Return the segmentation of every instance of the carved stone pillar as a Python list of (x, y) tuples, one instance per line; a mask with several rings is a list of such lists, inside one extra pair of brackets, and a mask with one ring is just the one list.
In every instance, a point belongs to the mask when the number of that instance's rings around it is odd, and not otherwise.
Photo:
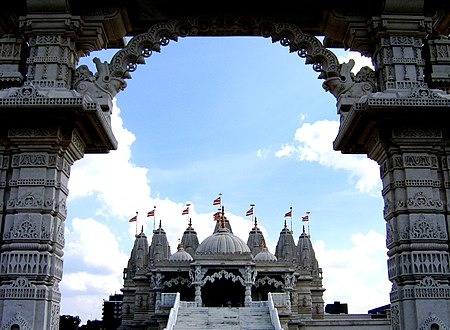
[(387, 236), (389, 278), (393, 283), (391, 295), (392, 329), (419, 329), (431, 314), (437, 320), (449, 325), (450, 295), (450, 270), (449, 266), (448, 215), (449, 196), (448, 191), (448, 168), (447, 164), (448, 152), (443, 148), (448, 138), (448, 131), (444, 131), (437, 125), (429, 125), (423, 124), (419, 126), (403, 125), (379, 130), (380, 135), (375, 135), (369, 155), (381, 164), (381, 175), (383, 183), (383, 197), (385, 202), (384, 215), (386, 220)]
[(372, 25), (375, 41), (375, 50), (373, 56), (378, 82), (378, 88), (382, 91), (403, 90), (407, 91), (419, 87), (427, 86), (424, 82), (425, 62), (422, 56), (422, 47), (426, 34), (431, 31), (431, 20), (420, 16), (409, 16), (383, 15), (372, 20)]
[(62, 259), (64, 243), (64, 222), (67, 213), (66, 202), (68, 192), (67, 185), (72, 163), (83, 156), (85, 146), (76, 130), (51, 127), (39, 128), (11, 128), (7, 131), (8, 149), (3, 155), (3, 176), (6, 180), (4, 189), (5, 213), (3, 219), (0, 279), (2, 283), (0, 290), (2, 299), (0, 305), (3, 318), (10, 323), (14, 318), (23, 317), (22, 323), (33, 329), (59, 329), (59, 309), (60, 297), (58, 285), (62, 277)]
[(450, 325), (450, 306), (449, 229), (449, 173), (447, 161), (449, 155), (447, 146), (450, 141), (450, 132), (448, 125), (450, 106), (450, 96), (439, 90), (429, 89), (425, 79), (425, 71), (429, 58), (423, 58), (421, 49), (428, 26), (426, 18), (385, 16), (374, 20), (376, 45), (375, 60), (379, 92), (365, 96), (355, 103), (342, 121), (338, 135), (334, 143), (335, 149), (348, 153), (366, 153), (379, 164), (383, 186), (384, 216), (386, 221), (389, 277), (392, 283), (391, 301), (392, 329), (425, 329), (427, 324)]
[[(99, 99), (111, 100), (111, 93), (98, 91), (93, 97), (87, 92), (83, 94), (73, 89), (76, 65), (88, 42), (92, 50), (105, 46), (103, 22), (93, 19), (87, 24), (81, 17), (70, 15), (67, 0), (44, 1), (27, 0), (28, 14), (19, 18), (21, 37), (6, 34), (0, 38), (0, 208), (1, 221), (0, 234), (1, 239), (0, 260), (0, 328), (8, 329), (14, 324), (19, 324), (21, 329), (46, 330), (59, 328), (59, 311), (60, 295), (58, 286), (62, 277), (64, 237), (64, 222), (67, 213), (66, 208), (67, 189), (71, 165), (87, 153), (106, 152), (116, 148), (117, 144), (111, 131), (109, 102), (99, 105)], [(78, 86), (83, 85), (84, 76), (77, 79)], [(93, 85), (96, 81), (87, 79)]]

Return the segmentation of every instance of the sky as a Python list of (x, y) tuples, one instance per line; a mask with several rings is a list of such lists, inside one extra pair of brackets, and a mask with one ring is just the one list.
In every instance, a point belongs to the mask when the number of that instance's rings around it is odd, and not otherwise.
[[(369, 310), (389, 303), (390, 282), (387, 275), (384, 219), (378, 165), (364, 155), (345, 155), (333, 150), (333, 141), (337, 134), (339, 123), (334, 96), (324, 91), (317, 73), (295, 53), (269, 39), (248, 37), (191, 37), (172, 42), (147, 59), (145, 65), (140, 65), (127, 82), (127, 87), (115, 97), (112, 118), (113, 131), (119, 144), (118, 149), (107, 154), (87, 155), (73, 165), (70, 177), (63, 279), (59, 286), (62, 294), (61, 315), (79, 315), (83, 324), (89, 319), (101, 319), (103, 301), (123, 287), (122, 277), (133, 245), (135, 233), (143, 228), (150, 242), (152, 230), (160, 221), (167, 234), (173, 254), (188, 223), (188, 217), (181, 212), (190, 203), (190, 217), (201, 241), (213, 233), (214, 223), (212, 215), (217, 209), (211, 202), (220, 195), (234, 233), (246, 242), (252, 226), (252, 218), (244, 216), (251, 203), (272, 254), (285, 221), (297, 240), (304, 224), (301, 219), (309, 212), (310, 220), (307, 224), (319, 264), (323, 270), (324, 304), (336, 302), (348, 303), (349, 313), (365, 313)], [(342, 63), (354, 58), (359, 66), (371, 65), (370, 59), (342, 50), (333, 50)], [(108, 62), (117, 50), (105, 50), (81, 59), (80, 64), (87, 64), (95, 73), (94, 56)], [(147, 213), (156, 206), (155, 218), (146, 218)], [(283, 216), (291, 207), (293, 211), (292, 219)], [(138, 223), (128, 222), (138, 212)]]

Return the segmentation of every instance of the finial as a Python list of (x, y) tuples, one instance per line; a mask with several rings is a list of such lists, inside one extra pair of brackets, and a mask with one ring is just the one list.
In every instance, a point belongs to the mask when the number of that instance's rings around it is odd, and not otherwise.
[(257, 217), (255, 217), (254, 222), (255, 229), (257, 226)]
[(284, 228), (287, 228), (287, 224), (285, 219), (284, 222)]
[(178, 243), (177, 250), (179, 251), (183, 249), (183, 244), (181, 240), (182, 239), (178, 239)]
[(267, 247), (266, 246), (264, 239), (261, 239), (259, 246), (262, 250), (263, 249)]
[(143, 233), (143, 224), (141, 228), (141, 233)]
[(224, 206), (222, 206), (222, 211), (221, 224), (221, 228), (225, 228), (225, 221), (224, 210)]
[(188, 227), (191, 228), (192, 226), (192, 220), (190, 217), (189, 220)]
[(162, 221), (160, 218), (159, 225), (160, 230), (162, 227)]
[(303, 224), (303, 234), (305, 234), (305, 226)]

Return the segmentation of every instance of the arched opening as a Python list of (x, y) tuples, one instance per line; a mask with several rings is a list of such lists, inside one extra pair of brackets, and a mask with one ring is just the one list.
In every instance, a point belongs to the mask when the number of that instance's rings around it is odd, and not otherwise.
[[(188, 97), (188, 94), (193, 92), (188, 92), (189, 88), (194, 88), (194, 93), (198, 93), (197, 83), (193, 83), (192, 86), (185, 85), (183, 89), (183, 86), (170, 87), (171, 84), (175, 82), (178, 78), (178, 76), (173, 76), (171, 72), (169, 75), (168, 82), (163, 82), (164, 72), (162, 75), (156, 74), (158, 78), (158, 82), (156, 82), (150, 77), (151, 85), (148, 81), (152, 71), (150, 69), (146, 78), (142, 80), (137, 78), (140, 72), (143, 68), (141, 66), (133, 75), (133, 79), (129, 81), (128, 80), (129, 86), (125, 91), (124, 94), (119, 94), (118, 98), (119, 102), (123, 102), (121, 100), (124, 95), (128, 93), (130, 89), (138, 88), (136, 84), (143, 86), (148, 86), (140, 82), (147, 80), (147, 84), (149, 84), (149, 89), (154, 88), (158, 88), (156, 85), (160, 84), (165, 85), (165, 88), (173, 88), (173, 98), (183, 97)], [(150, 146), (153, 144), (163, 144), (167, 142), (164, 140), (172, 140), (174, 135), (178, 133), (177, 128), (171, 131), (169, 126), (173, 126), (173, 122), (167, 121), (169, 125), (165, 126), (166, 130), (166, 133), (160, 132), (158, 128), (152, 126), (155, 121), (159, 123), (155, 125), (156, 127), (160, 123), (158, 118), (154, 118), (153, 120), (148, 122), (149, 124), (148, 130), (157, 130), (159, 134), (155, 134), (154, 138), (148, 148), (148, 153), (152, 152), (153, 147)], [(127, 116), (131, 116), (142, 117), (142, 112), (147, 111), (154, 111), (153, 117), (157, 117), (159, 112), (154, 107), (155, 103), (159, 103), (170, 102), (166, 97), (162, 97), (162, 98), (158, 100), (154, 98), (147, 99), (147, 102), (140, 106), (130, 106), (127, 110)], [(203, 123), (196, 127), (200, 131), (204, 129), (205, 125), (208, 126), (215, 127), (216, 132), (220, 130), (220, 125), (216, 125), (218, 120), (211, 116), (210, 119), (210, 124), (206, 123), (204, 126)], [(150, 68), (155, 65), (152, 61), (158, 56), (162, 57), (167, 56), (163, 53), (168, 49), (162, 49), (162, 54), (155, 54), (153, 58), (148, 59), (148, 63), (147, 67)], [(310, 69), (312, 68), (307, 66), (306, 68), (312, 75), (304, 79), (316, 83), (317, 73)], [(176, 48), (182, 43), (187, 44), (191, 42), (194, 38), (187, 38), (179, 41), (181, 42), (177, 44), (168, 45), (168, 47)], [(215, 140), (223, 138), (219, 134), (217, 135), (205, 133), (202, 139), (213, 139)], [(282, 223), (267, 224), (267, 226), (271, 226), (271, 228), (274, 233), (278, 233), (281, 227)], [(298, 66), (303, 67), (305, 66), (302, 59), (294, 54), (288, 55), (296, 59)], [(331, 97), (323, 92), (320, 87), (320, 82), (315, 88), (319, 90), (320, 93), (322, 93), (323, 98), (329, 97), (331, 100)], [(272, 122), (276, 122), (278, 123), (273, 125), (278, 125), (279, 119), (274, 119), (281, 113), (272, 113)], [(210, 95), (204, 94), (203, 96), (204, 102), (209, 102), (209, 99), (214, 97), (216, 95)], [(185, 134), (190, 134), (190, 131), (186, 133), (184, 132), (178, 136), (178, 140), (180, 141), (184, 140)], [(256, 135), (254, 133), (257, 127), (252, 127), (252, 130), (247, 131), (248, 136)], [(288, 51), (279, 45), (274, 45), (286, 53)], [(266, 39), (260, 38), (260, 40), (270, 45), (270, 41)], [(152, 181), (156, 183), (162, 182), (157, 178), (152, 178)], [(186, 187), (190, 185), (195, 185), (192, 179), (189, 184), (182, 186)], [(276, 98), (278, 91), (273, 91), (273, 98)], [(280, 183), (280, 186), (283, 186), (284, 189), (290, 185)], [(283, 104), (283, 110), (289, 107), (289, 104)], [(234, 134), (234, 131), (223, 132), (230, 135)], [(143, 92), (141, 96), (148, 96), (147, 92)], [(199, 231), (199, 227), (195, 225), (195, 218), (194, 220), (194, 227)], [(209, 179), (214, 180), (214, 175), (211, 175)], [(171, 109), (171, 105), (167, 105), (166, 109)], [(298, 227), (296, 229), (296, 236), (299, 232)], [(175, 235), (180, 235), (180, 232), (174, 232)], [(237, 81), (241, 80), (241, 77), (237, 77), (236, 80)], [(293, 196), (295, 192), (289, 188)], [(181, 145), (180, 149), (184, 149), (186, 147)], [(262, 110), (261, 112), (261, 116), (265, 116)], [(278, 189), (277, 187), (273, 187), (274, 191)], [(167, 230), (167, 224), (166, 222), (164, 225)], [(216, 80), (220, 78), (220, 76), (216, 76)], [(144, 157), (142, 154), (137, 157)], [(329, 181), (331, 182), (332, 178), (330, 176)], [(272, 240), (276, 239), (275, 234)], [(266, 119), (270, 120), (269, 115)], [(190, 155), (183, 154), (185, 157)], [(183, 153), (183, 150), (180, 150), (180, 153)], [(254, 179), (249, 176), (248, 179)], [(241, 100), (246, 101), (248, 105), (248, 100)], [(124, 108), (125, 110), (125, 103), (123, 103)], [(291, 134), (295, 129), (295, 127), (291, 132)], [(308, 192), (312, 192), (311, 188)], [(297, 110), (300, 108), (296, 106)], [(173, 248), (175, 246), (171, 243)], [(236, 51), (240, 51), (237, 48)], [(231, 104), (232, 107), (235, 104)], [(139, 109), (136, 112), (135, 109)], [(241, 185), (244, 181), (241, 181)], [(297, 197), (299, 194), (297, 191)], [(276, 216), (272, 217), (276, 219)], [(247, 239), (244, 236), (243, 239)], [(255, 96), (257, 99), (258, 95)], [(208, 197), (207, 193), (205, 196)], [(218, 45), (217, 47), (222, 47)], [(180, 142), (177, 143), (180, 145)], [(300, 213), (301, 211), (297, 211)], [(252, 118), (245, 118), (248, 119)], [(241, 132), (237, 133), (240, 134)], [(320, 258), (319, 261), (320, 264)]]
[(230, 279), (221, 278), (216, 280), (212, 282), (208, 281), (202, 288), (202, 302), (205, 307), (244, 307), (244, 299), (245, 289), (240, 282), (234, 282)]
[(267, 301), (268, 299), (268, 293), (278, 293), (283, 292), (281, 288), (277, 288), (272, 285), (266, 284), (261, 284), (255, 289), (254, 287), (252, 290), (252, 301)]

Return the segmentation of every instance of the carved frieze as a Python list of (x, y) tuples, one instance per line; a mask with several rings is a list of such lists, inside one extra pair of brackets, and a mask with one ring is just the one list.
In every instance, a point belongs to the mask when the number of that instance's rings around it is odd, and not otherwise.
[(389, 191), (394, 190), (399, 188), (416, 187), (426, 187), (439, 188), (443, 187), (443, 186), (439, 180), (432, 180), (418, 179), (416, 180), (397, 180), (388, 184), (383, 188), (382, 192), (383, 196), (387, 194)]
[(36, 209), (38, 208), (44, 210), (50, 211), (54, 210), (55, 202), (53, 198), (43, 198), (39, 196), (33, 191), (29, 191), (21, 194), (18, 198), (9, 198), (7, 206), (10, 209)]
[(389, 278), (394, 279), (399, 276), (406, 275), (422, 274), (426, 275), (435, 274), (445, 274), (449, 272), (449, 255), (447, 252), (437, 251), (435, 252), (406, 252), (399, 254), (397, 254), (389, 258), (388, 262)]
[(403, 230), (401, 234), (401, 239), (409, 240), (410, 239), (430, 239), (447, 240), (447, 234), (445, 230), (442, 230), (439, 224), (435, 224), (429, 220), (426, 219), (425, 216), (421, 215), (418, 220), (415, 221), (412, 226), (406, 226)]
[(437, 128), (420, 128), (416, 127), (412, 128), (410, 127), (406, 127), (404, 128), (394, 128), (392, 131), (392, 137), (395, 138), (412, 138), (410, 139), (417, 138), (442, 138), (443, 134), (442, 135), (442, 130)]
[(54, 263), (50, 261), (50, 256), (47, 254), (42, 254), (38, 252), (17, 252), (13, 253), (2, 253), (2, 274), (13, 274), (44, 275), (46, 276), (50, 274), (50, 267), (54, 266)]

